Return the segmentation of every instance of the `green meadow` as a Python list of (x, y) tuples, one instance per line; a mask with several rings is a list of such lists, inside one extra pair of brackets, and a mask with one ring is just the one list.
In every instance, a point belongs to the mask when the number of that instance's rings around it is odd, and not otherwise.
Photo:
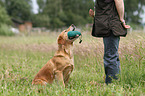
[(108, 85), (106, 85), (104, 79), (105, 77), (103, 61), (103, 43), (102, 38), (98, 38), (92, 37), (89, 32), (82, 32), (83, 36), (82, 38), (83, 42), (79, 45), (79, 39), (74, 42), (74, 62), (75, 67), (71, 75), (67, 88), (62, 88), (55, 82), (51, 85), (48, 84), (47, 86), (33, 85), (31, 83), (34, 77), (37, 73), (46, 63), (50, 59), (51, 59), (57, 49), (57, 37), (59, 33), (48, 33), (43, 35), (33, 34), (29, 36), (14, 36), (10, 37), (0, 36), (0, 96), (145, 96), (145, 33), (141, 32), (136, 32), (128, 33), (127, 37), (121, 37), (120, 41), (119, 50), (120, 59), (121, 67), (121, 73), (118, 80)]

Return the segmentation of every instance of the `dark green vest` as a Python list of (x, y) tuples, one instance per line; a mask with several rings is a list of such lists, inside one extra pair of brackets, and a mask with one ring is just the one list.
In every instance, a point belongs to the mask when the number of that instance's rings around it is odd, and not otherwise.
[(126, 36), (127, 32), (127, 31), (128, 30), (123, 27), (121, 22), (120, 21), (119, 16), (117, 12), (114, 0), (96, 0), (95, 7), (95, 14), (93, 27), (92, 32), (92, 36), (98, 37), (102, 37), (109, 36), (111, 32), (116, 36)]

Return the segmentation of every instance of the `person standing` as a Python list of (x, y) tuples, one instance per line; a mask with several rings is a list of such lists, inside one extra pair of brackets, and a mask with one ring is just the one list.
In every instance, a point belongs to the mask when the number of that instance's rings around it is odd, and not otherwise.
[(118, 51), (119, 44), (120, 38), (120, 36), (124, 36), (124, 38), (127, 34), (127, 29), (130, 28), (130, 25), (126, 25), (124, 18), (124, 1), (122, 0), (96, 0), (95, 5), (95, 15), (94, 12), (91, 8), (89, 11), (89, 15), (94, 18), (94, 22), (92, 30), (92, 36), (97, 37), (103, 37), (104, 49), (104, 64), (105, 72), (106, 76), (105, 81), (106, 84), (111, 83), (112, 79), (118, 79), (118, 76), (117, 76), (120, 72), (120, 63)]

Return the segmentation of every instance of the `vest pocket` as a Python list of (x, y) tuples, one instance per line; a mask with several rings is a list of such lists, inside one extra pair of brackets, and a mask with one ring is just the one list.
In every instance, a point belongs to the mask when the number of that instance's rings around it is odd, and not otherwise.
[(110, 33), (110, 31), (108, 23), (108, 20), (104, 15), (104, 19), (102, 16), (96, 16), (94, 20), (93, 28), (92, 33), (92, 35), (97, 37), (108, 36)]

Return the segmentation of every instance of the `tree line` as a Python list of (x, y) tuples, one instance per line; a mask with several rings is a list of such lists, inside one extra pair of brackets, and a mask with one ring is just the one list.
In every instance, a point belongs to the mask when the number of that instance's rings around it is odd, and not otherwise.
[[(94, 9), (94, 0), (37, 0), (38, 5), (39, 7), (38, 14), (34, 14), (32, 11), (32, 0), (0, 0), (0, 24), (2, 23), (11, 24), (11, 19), (16, 19), (22, 21), (30, 21), (32, 22), (34, 27), (40, 27), (55, 28), (59, 28), (64, 26), (68, 26), (71, 24), (82, 26), (88, 23), (92, 23), (92, 18), (90, 17), (89, 16), (88, 12), (90, 8), (93, 9)], [(141, 13), (143, 13), (143, 7), (145, 4), (145, 0), (124, 0), (125, 4), (125, 9), (126, 21), (130, 22), (128, 23), (141, 24), (142, 19), (140, 16)]]

